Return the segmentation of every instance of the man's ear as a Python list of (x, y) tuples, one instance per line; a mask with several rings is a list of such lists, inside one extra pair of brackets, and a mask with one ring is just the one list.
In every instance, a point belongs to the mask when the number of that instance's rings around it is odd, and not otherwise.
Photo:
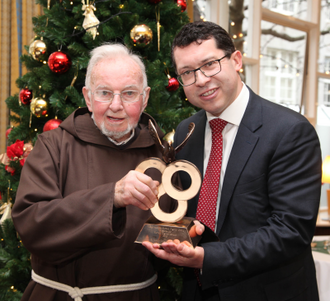
[(236, 50), (233, 54), (232, 52), (231, 58), (233, 61), (235, 65), (235, 69), (238, 73), (239, 71), (240, 70), (241, 70), (243, 64), (242, 61), (242, 55), (240, 51)]
[(85, 100), (87, 106), (89, 111), (92, 112), (93, 112), (92, 106), (92, 102), (90, 97), (89, 96), (89, 90), (85, 85), (82, 90)]
[(150, 87), (146, 87), (144, 91), (145, 91), (145, 95), (143, 103), (143, 107), (142, 111), (144, 111), (147, 106), (150, 92), (151, 88)]

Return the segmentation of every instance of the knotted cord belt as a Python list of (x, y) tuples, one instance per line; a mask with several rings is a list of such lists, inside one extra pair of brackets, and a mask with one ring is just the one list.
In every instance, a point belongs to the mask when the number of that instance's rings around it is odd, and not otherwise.
[(55, 289), (62, 291), (67, 292), (74, 301), (82, 301), (82, 297), (85, 295), (107, 293), (122, 292), (138, 290), (145, 288), (151, 285), (156, 282), (157, 278), (156, 274), (148, 280), (142, 282), (129, 284), (118, 285), (102, 286), (82, 288), (74, 287), (58, 282), (48, 279), (38, 275), (32, 270), (32, 279), (36, 282), (42, 285)]

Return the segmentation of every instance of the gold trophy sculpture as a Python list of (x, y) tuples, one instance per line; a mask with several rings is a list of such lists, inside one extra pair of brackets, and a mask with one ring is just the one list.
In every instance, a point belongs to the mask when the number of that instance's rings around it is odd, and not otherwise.
[[(174, 149), (171, 138), (167, 140), (167, 144), (163, 145), (151, 120), (149, 120), (149, 131), (155, 142), (161, 148), (163, 160), (152, 157), (141, 162), (135, 169), (143, 173), (150, 168), (155, 168), (161, 172), (162, 176), (162, 182), (159, 187), (158, 195), (158, 199), (165, 194), (178, 201), (178, 205), (176, 211), (169, 213), (164, 212), (160, 207), (158, 201), (151, 210), (153, 216), (145, 223), (138, 236), (135, 242), (140, 244), (144, 241), (149, 241), (152, 243), (161, 243), (170, 240), (178, 239), (180, 241), (188, 241), (194, 248), (198, 243), (200, 238), (192, 228), (194, 225), (193, 218), (185, 217), (188, 205), (187, 201), (195, 196), (199, 191), (202, 181), (200, 172), (196, 166), (190, 162), (185, 160), (179, 160), (175, 161), (175, 154), (182, 149), (187, 142), (193, 132), (195, 127), (195, 123), (190, 123), (187, 135), (184, 141)], [(180, 171), (188, 173), (191, 178), (191, 184), (189, 188), (183, 191), (176, 188), (171, 181), (173, 174)], [(166, 139), (167, 134), (164, 138)]]

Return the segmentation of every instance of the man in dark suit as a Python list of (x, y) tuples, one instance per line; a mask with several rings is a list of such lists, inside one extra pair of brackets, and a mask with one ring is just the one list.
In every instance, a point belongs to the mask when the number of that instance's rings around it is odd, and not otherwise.
[[(319, 141), (313, 126), (300, 114), (259, 97), (241, 81), (239, 71), (242, 67), (242, 55), (235, 47), (228, 33), (218, 25), (210, 22), (196, 22), (185, 25), (173, 42), (172, 56), (179, 80), (183, 86), (188, 100), (194, 105), (202, 109), (193, 116), (181, 122), (176, 130), (174, 146), (180, 144), (186, 137), (188, 126), (192, 121), (196, 127), (186, 146), (177, 155), (177, 159), (184, 159), (193, 162), (204, 176), (208, 163), (211, 146), (211, 131), (209, 121), (218, 117), (227, 122), (222, 133), (223, 140), (222, 163), (215, 219), (215, 232), (220, 241), (204, 243), (194, 249), (184, 243), (172, 242), (163, 243), (161, 248), (157, 244), (143, 243), (146, 247), (159, 257), (168, 260), (177, 265), (186, 267), (182, 299), (187, 300), (258, 301), (311, 301), (318, 300), (318, 296), (315, 269), (310, 246), (315, 227), (319, 204), (321, 181), (321, 157)], [(188, 202), (188, 216), (195, 217), (201, 202), (198, 195)], [(181, 177), (184, 189), (188, 188), (190, 184), (189, 175), (183, 173)]]

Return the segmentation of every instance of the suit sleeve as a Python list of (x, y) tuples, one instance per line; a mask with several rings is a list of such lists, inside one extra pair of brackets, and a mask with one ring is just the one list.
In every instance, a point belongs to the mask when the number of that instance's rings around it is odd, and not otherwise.
[(321, 179), (321, 158), (319, 141), (314, 129), (308, 122), (299, 120), (293, 123), (283, 131), (278, 131), (273, 137), (273, 141), (266, 143), (260, 141), (247, 163), (240, 177), (244, 180), (250, 178), (251, 174), (257, 174), (253, 182), (243, 183), (240, 187), (236, 187), (228, 208), (222, 230), (226, 233), (222, 237), (220, 231), (220, 242), (202, 244), (205, 251), (202, 280), (204, 288), (208, 288), (221, 282), (243, 278), (269, 270), (293, 260), (309, 247), (314, 233), (320, 197)]

